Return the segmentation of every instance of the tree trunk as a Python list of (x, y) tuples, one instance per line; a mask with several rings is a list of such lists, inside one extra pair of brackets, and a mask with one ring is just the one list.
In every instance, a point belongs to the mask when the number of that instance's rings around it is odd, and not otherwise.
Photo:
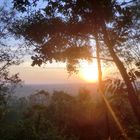
[(139, 123), (140, 126), (140, 102), (137, 96), (136, 97), (135, 89), (134, 89), (132, 84), (127, 73), (126, 69), (121, 61), (115, 52), (113, 48), (113, 46), (110, 40), (107, 32), (105, 22), (102, 28), (103, 34), (104, 35), (104, 39), (106, 46), (107, 46), (110, 53), (118, 69), (119, 70), (122, 77), (127, 87), (128, 97), (130, 103), (132, 107), (134, 113)]
[(100, 51), (98, 37), (96, 32), (95, 34), (96, 48), (97, 64), (98, 68), (98, 85), (101, 91), (102, 89), (102, 74), (101, 65), (100, 56), (100, 52), (98, 51)]
[[(97, 59), (98, 73), (98, 84), (99, 92), (100, 90), (103, 94), (102, 80), (102, 69), (101, 65), (100, 52), (100, 47), (97, 33), (95, 30), (95, 34), (96, 48), (96, 55)], [(103, 98), (103, 101), (105, 105), (104, 108), (105, 106), (105, 119), (106, 129), (107, 130), (106, 133), (107, 131), (106, 136), (107, 140), (110, 136), (110, 131), (109, 120), (108, 113), (108, 109), (104, 100)]]

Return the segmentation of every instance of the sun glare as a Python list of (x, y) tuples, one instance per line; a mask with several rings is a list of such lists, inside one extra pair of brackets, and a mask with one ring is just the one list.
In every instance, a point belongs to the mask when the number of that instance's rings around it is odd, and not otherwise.
[(88, 82), (92, 82), (90, 83), (95, 82), (97, 82), (98, 78), (98, 73), (97, 64), (95, 61), (91, 63), (86, 62), (82, 63), (80, 71), (80, 77), (84, 80)]

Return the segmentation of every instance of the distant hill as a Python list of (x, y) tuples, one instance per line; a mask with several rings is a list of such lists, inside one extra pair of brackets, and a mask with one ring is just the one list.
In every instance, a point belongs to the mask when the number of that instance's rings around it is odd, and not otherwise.
[(28, 85), (30, 84), (26, 85), (21, 86), (23, 87), (18, 87), (16, 90), (16, 91), (15, 95), (20, 97), (27, 96), (31, 95), (31, 94), (35, 93), (39, 90), (45, 90), (49, 92), (50, 93), (51, 93), (55, 90), (59, 91), (61, 90), (73, 95), (76, 95), (78, 93), (79, 89), (84, 88), (90, 91), (91, 94), (96, 94), (97, 92), (97, 84), (95, 83), (84, 83), (86, 84), (82, 83), (76, 84), (78, 83), (74, 84), (54, 84), (38, 85), (40, 84), (36, 85)]

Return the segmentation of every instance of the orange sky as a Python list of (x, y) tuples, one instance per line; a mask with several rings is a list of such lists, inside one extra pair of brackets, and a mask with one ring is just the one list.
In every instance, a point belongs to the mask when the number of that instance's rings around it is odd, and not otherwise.
[[(86, 81), (82, 80), (78, 74), (73, 74), (73, 75), (69, 77), (69, 75), (67, 71), (68, 70), (61, 68), (63, 69), (58, 68), (60, 69), (53, 69), (40, 67), (36, 66), (34, 67), (30, 66), (31, 64), (30, 62), (26, 62), (18, 66), (13, 66), (11, 70), (13, 74), (14, 73), (19, 73), (22, 80), (27, 84), (46, 84), (63, 83), (79, 83), (84, 82)], [(52, 66), (51, 67), (57, 67), (57, 66), (58, 65)], [(61, 66), (62, 65), (58, 66), (59, 67), (64, 67), (63, 65)], [(51, 66), (47, 66), (49, 67)]]
[[(20, 74), (20, 78), (24, 81), (25, 84), (50, 84), (61, 83), (59, 84), (66, 83), (75, 83), (96, 82), (97, 80), (97, 76), (98, 74), (96, 64), (96, 59), (89, 67), (87, 63), (85, 64), (84, 62), (83, 69), (80, 70), (79, 74), (74, 74), (69, 77), (69, 75), (66, 69), (64, 69), (65, 65), (66, 64), (58, 63), (48, 64), (47, 67), (45, 66), (40, 67), (36, 66), (32, 67), (31, 64), (32, 61), (26, 61), (18, 66), (14, 66), (11, 68), (11, 72), (14, 73), (18, 73)], [(109, 66), (105, 68), (102, 68), (103, 72), (103, 77), (109, 76), (108, 75), (109, 73), (115, 71), (114, 68), (114, 66)], [(90, 74), (92, 78), (93, 76), (93, 80), (91, 82)], [(59, 69), (50, 69), (53, 67), (57, 68)], [(115, 76), (115, 74), (112, 75)], [(118, 73), (117, 76), (118, 78)]]

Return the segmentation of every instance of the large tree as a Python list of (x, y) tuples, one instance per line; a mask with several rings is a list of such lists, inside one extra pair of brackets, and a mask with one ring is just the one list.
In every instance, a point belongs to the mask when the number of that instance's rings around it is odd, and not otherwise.
[(17, 36), (22, 36), (32, 44), (36, 46), (35, 51), (37, 52), (35, 56), (32, 57), (34, 66), (36, 64), (40, 66), (43, 63), (47, 61), (53, 62), (53, 60), (67, 62), (69, 71), (75, 70), (75, 64), (77, 64), (79, 59), (88, 59), (92, 57), (90, 49), (93, 44), (89, 42), (92, 39), (99, 40), (101, 44), (103, 42), (120, 72), (125, 83), (127, 87), (128, 97), (131, 105), (139, 123), (140, 123), (140, 103), (137, 97), (129, 76), (125, 67), (120, 57), (120, 52), (126, 52), (121, 50), (128, 42), (130, 35), (134, 37), (133, 34), (136, 30), (135, 28), (134, 21), (139, 21), (138, 17), (134, 11), (137, 12), (134, 9), (136, 0), (122, 3), (116, 0), (78, 0), (65, 1), (61, 0), (53, 1), (49, 0), (45, 1), (46, 6), (41, 9), (33, 11), (29, 13), (29, 8), (33, 3), (33, 5), (39, 1), (37, 0), (32, 3), (28, 0), (22, 1), (13, 0), (14, 6), (19, 10), (23, 12), (26, 11), (28, 14), (22, 19), (14, 23), (12, 30)]

